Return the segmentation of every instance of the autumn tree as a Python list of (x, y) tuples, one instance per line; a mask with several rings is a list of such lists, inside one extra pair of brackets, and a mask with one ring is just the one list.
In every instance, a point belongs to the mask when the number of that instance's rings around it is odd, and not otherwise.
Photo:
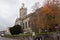
[[(59, 20), (60, 18), (58, 18), (59, 16), (58, 15), (60, 15), (60, 7), (59, 7), (59, 3), (58, 0), (53, 0), (51, 1), (51, 0), (46, 1), (46, 4), (44, 4), (44, 6), (35, 10), (35, 12), (34, 13), (32, 13), (31, 17), (30, 17), (30, 25), (33, 31), (38, 32), (40, 27), (41, 29), (49, 29), (49, 30), (52, 30), (53, 32), (54, 26), (55, 24), (59, 23), (57, 22), (57, 19), (60, 22)], [(58, 19), (57, 18), (58, 18)]]
[(37, 23), (38, 25), (37, 20), (37, 16), (35, 12), (33, 13), (32, 14), (30, 18), (30, 26), (33, 32), (38, 32), (38, 30)]
[(32, 11), (36, 11), (39, 7), (39, 2), (36, 2), (32, 7)]
[(32, 31), (37, 32), (39, 32), (40, 29), (44, 29), (44, 27), (46, 24), (45, 25), (46, 21), (45, 18), (45, 14), (40, 13), (41, 8), (40, 8), (35, 11), (36, 12), (31, 13), (30, 20), (30, 26), (32, 30)]
[[(46, 25), (48, 25), (52, 28), (56, 22), (58, 25), (58, 21), (56, 21), (60, 19), (60, 18), (56, 17), (59, 15), (60, 15), (60, 9), (59, 4), (59, 0), (47, 0), (45, 3), (47, 4), (44, 4), (44, 6), (41, 11), (42, 13), (46, 14)], [(57, 20), (57, 18), (58, 18), (58, 19)]]

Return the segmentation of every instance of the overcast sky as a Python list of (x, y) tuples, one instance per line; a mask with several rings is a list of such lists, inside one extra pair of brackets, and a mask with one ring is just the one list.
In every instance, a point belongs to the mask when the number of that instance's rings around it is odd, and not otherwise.
[(14, 25), (15, 21), (15, 20), (17, 17), (18, 15), (19, 17), (19, 10), (22, 4), (23, 2), (28, 9), (28, 12), (31, 12), (31, 7), (34, 3), (39, 1), (41, 3), (41, 5), (43, 0), (40, 1), (41, 0), (0, 0), (0, 31), (3, 30), (4, 30), (8, 27), (10, 27)]

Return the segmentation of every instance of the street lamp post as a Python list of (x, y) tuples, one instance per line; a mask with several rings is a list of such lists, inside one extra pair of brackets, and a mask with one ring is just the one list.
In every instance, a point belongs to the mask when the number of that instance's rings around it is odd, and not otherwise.
[(55, 26), (57, 33), (57, 40), (59, 40), (59, 26), (57, 26), (59, 25)]

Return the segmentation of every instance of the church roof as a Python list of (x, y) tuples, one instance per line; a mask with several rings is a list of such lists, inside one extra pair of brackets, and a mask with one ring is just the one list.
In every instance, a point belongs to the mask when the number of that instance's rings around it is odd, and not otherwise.
[(25, 16), (24, 16), (22, 20), (23, 20), (34, 15), (36, 12), (40, 12), (42, 8), (42, 7), (36, 10), (36, 11)]

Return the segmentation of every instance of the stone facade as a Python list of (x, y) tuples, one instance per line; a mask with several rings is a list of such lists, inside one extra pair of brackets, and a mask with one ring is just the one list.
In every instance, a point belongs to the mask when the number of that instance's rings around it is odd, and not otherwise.
[(24, 7), (24, 4), (20, 9), (20, 17), (16, 19), (15, 24), (16, 25), (21, 25), (24, 30), (24, 32), (31, 32), (30, 29), (29, 24), (29, 20), (30, 18), (28, 14), (27, 16), (27, 8)]

